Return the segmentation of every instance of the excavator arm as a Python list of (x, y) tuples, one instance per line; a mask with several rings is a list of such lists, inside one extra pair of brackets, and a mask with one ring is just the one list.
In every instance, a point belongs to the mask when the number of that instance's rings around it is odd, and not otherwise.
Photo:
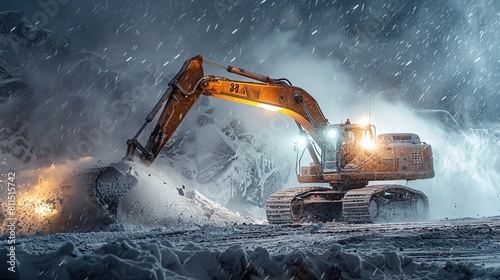
[[(312, 96), (301, 88), (292, 86), (283, 79), (275, 79), (230, 66), (226, 68), (212, 62), (206, 62), (214, 66), (224, 68), (229, 72), (249, 78), (258, 82), (235, 81), (224, 77), (210, 76), (205, 76), (203, 66), (205, 60), (199, 55), (185, 62), (178, 74), (170, 82), (168, 88), (148, 116), (144, 124), (133, 138), (127, 141), (128, 146), (126, 158), (131, 159), (134, 155), (135, 151), (139, 150), (141, 160), (149, 166), (153, 162), (199, 97), (203, 95), (259, 107), (283, 113), (293, 118), (302, 132), (306, 131), (317, 144), (321, 140), (317, 133), (317, 128), (328, 126), (329, 124), (316, 101)], [(153, 120), (163, 106), (163, 109), (153, 131), (145, 147), (137, 139), (147, 125)], [(319, 164), (318, 156), (309, 142), (308, 149), (315, 163)]]

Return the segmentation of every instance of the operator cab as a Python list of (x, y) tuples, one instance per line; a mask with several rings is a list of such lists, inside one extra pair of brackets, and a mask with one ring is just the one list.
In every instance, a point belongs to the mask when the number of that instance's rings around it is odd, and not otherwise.
[(375, 147), (375, 126), (369, 124), (365, 125), (359, 124), (351, 124), (349, 119), (344, 123), (331, 125), (325, 128), (323, 132), (323, 140), (321, 152), (321, 160), (322, 168), (324, 173), (333, 173), (341, 171), (345, 169), (351, 169), (355, 168), (364, 162), (365, 158)]

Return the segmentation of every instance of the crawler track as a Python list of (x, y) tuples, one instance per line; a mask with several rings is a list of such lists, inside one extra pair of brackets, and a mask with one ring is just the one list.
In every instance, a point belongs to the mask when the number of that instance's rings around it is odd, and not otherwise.
[(400, 185), (374, 185), (359, 189), (352, 190), (346, 193), (343, 200), (343, 214), (345, 222), (354, 223), (371, 223), (378, 222), (409, 221), (422, 220), (426, 218), (428, 214), (429, 208), (428, 198), (422, 192)]
[(315, 187), (301, 187), (297, 188), (294, 188), (272, 194), (269, 198), (266, 205), (266, 213), (269, 223), (274, 224), (289, 224), (294, 222), (292, 219), (292, 203), (295, 198), (299, 196), (307, 193), (313, 191), (318, 191), (325, 190), (325, 188)]
[(275, 193), (269, 197), (266, 207), (267, 218), (270, 224), (292, 224), (340, 221), (351, 223), (381, 223), (407, 221), (419, 221), (427, 218), (429, 210), (428, 198), (422, 192), (400, 185), (371, 185), (363, 188), (342, 192), (320, 187), (304, 187), (294, 188)]

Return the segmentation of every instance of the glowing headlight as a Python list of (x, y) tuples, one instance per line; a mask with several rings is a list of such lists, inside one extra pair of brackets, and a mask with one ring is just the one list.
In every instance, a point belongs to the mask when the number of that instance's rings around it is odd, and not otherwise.
[(370, 118), (366, 117), (361, 117), (358, 122), (361, 126), (366, 126), (370, 125)]
[(294, 140), (294, 144), (299, 147), (304, 147), (306, 145), (307, 141), (307, 140), (304, 136), (300, 136), (298, 137)]
[(327, 135), (331, 138), (336, 138), (337, 136), (337, 131), (334, 129), (330, 129), (329, 131), (328, 129)]
[(373, 140), (371, 138), (367, 137), (365, 138), (363, 138), (361, 142), (361, 146), (365, 149), (371, 150), (375, 148), (375, 144)]

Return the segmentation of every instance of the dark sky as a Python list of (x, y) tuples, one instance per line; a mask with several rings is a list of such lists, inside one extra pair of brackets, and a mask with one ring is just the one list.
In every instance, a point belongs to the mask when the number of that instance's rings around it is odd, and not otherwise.
[(130, 59), (148, 66), (163, 67), (168, 71), (177, 72), (179, 61), (199, 53), (222, 64), (229, 64), (260, 72), (275, 74), (276, 66), (283, 65), (305, 54), (332, 66), (318, 71), (331, 71), (349, 77), (351, 90), (359, 97), (382, 96), (389, 100), (404, 102), (414, 108), (445, 109), (463, 123), (498, 122), (500, 118), (498, 86), (500, 31), (498, 17), (500, 3), (492, 0), (404, 1), (393, 0), (371, 1), (244, 1), (240, 0), (188, 1), (128, 1), (114, 0), (106, 1), (42, 0), (37, 2), (26, 0), (5, 1), (0, 2), (0, 10), (21, 10), (28, 20), (45, 28), (57, 31), (70, 38), (73, 48), (92, 51), (106, 56), (117, 62)]

